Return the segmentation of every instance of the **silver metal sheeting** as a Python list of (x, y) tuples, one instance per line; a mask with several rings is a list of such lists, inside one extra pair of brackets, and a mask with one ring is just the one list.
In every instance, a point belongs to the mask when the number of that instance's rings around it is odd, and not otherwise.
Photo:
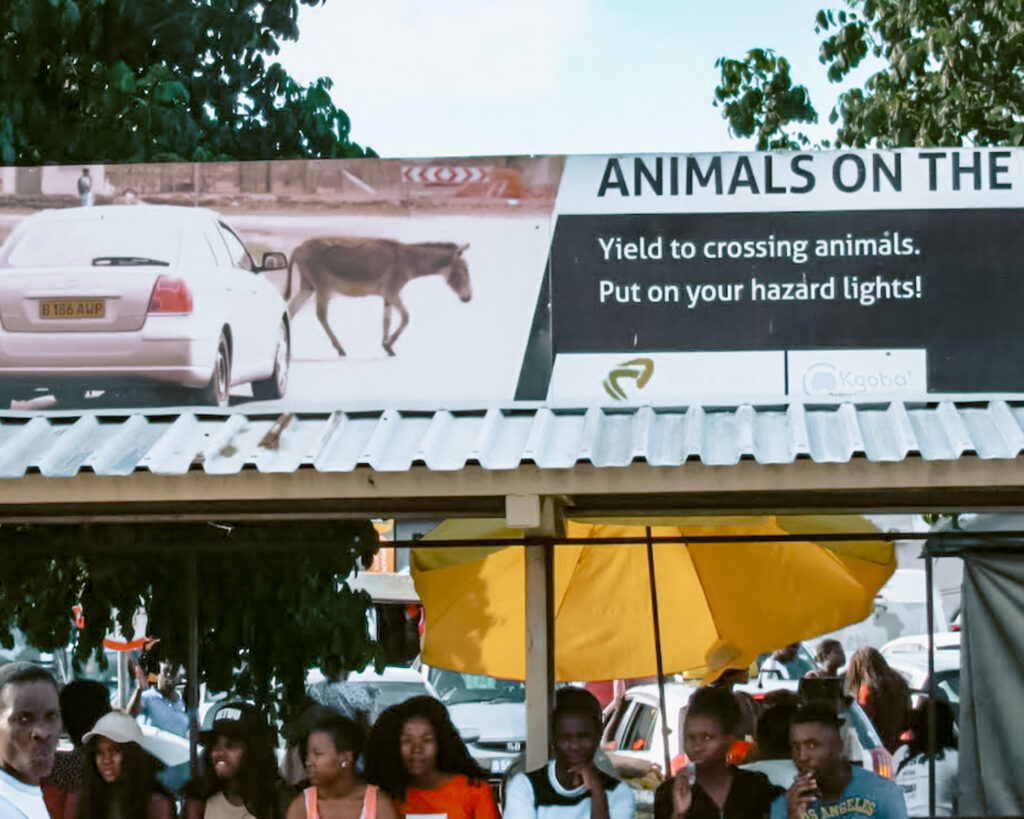
[(488, 470), (513, 469), (525, 462), (547, 469), (565, 469), (581, 462), (609, 468), (642, 461), (654, 466), (678, 466), (689, 460), (708, 465), (731, 465), (748, 458), (763, 464), (785, 464), (804, 457), (819, 463), (843, 463), (859, 457), (875, 462), (897, 462), (913, 456), (928, 460), (954, 460), (967, 453), (985, 459), (1014, 459), (1024, 447), (1024, 405), (992, 401), (976, 404), (956, 403), (810, 406), (655, 409), (515, 410), (349, 413), (248, 416), (241, 414), (35, 414), (5, 413), (0, 416), (0, 477), (17, 478), (31, 471), (54, 477), (69, 477), (86, 470), (102, 475), (126, 475), (141, 469), (160, 474), (181, 474), (196, 468), (211, 474), (233, 474), (250, 467), (266, 473), (288, 473), (306, 466), (322, 472), (348, 472), (363, 466), (382, 472), (401, 472), (419, 464), (431, 470), (453, 471), (475, 463)]

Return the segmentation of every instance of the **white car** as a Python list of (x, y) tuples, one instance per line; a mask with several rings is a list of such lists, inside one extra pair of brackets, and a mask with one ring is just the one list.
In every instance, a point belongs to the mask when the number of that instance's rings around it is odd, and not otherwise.
[[(609, 706), (605, 713), (605, 723), (600, 746), (609, 756), (617, 770), (642, 776), (645, 763), (660, 770), (664, 768), (664, 744), (658, 686), (653, 684), (644, 684), (628, 688), (617, 706)], [(690, 699), (699, 688), (698, 684), (666, 682), (665, 690), (669, 735), (669, 760), (675, 760), (684, 753), (683, 742), (683, 724)]]
[[(879, 651), (890, 666), (906, 680), (912, 691), (912, 703), (916, 709), (929, 691), (928, 655), (928, 635), (922, 634), (893, 640), (883, 646)], [(961, 660), (961, 631), (937, 632), (934, 636), (934, 658), (935, 684), (937, 697), (948, 701), (959, 719), (959, 691)]]
[[(641, 776), (645, 766), (664, 769), (664, 742), (657, 684), (645, 684), (629, 688), (616, 708), (606, 712), (605, 725), (601, 745), (618, 769), (632, 768)], [(858, 704), (852, 703), (842, 708), (844, 746), (849, 759), (880, 775), (891, 778), (893, 774), (892, 759), (867, 715)], [(685, 752), (683, 745), (684, 721), (691, 697), (699, 689), (695, 683), (665, 683), (665, 696), (668, 715), (670, 765), (675, 769), (682, 763)], [(790, 687), (787, 680), (752, 694), (755, 700), (763, 698), (767, 691)], [(743, 690), (739, 685), (733, 690)]]
[(428, 666), (420, 663), (418, 670), (433, 686), (439, 699), (445, 704), (454, 722), (467, 742), (467, 747), (476, 762), (495, 777), (505, 775), (525, 750), (526, 740), (526, 700), (525, 683), (518, 681), (497, 679), (489, 676), (468, 674)]
[(285, 254), (267, 252), (258, 266), (238, 237), (213, 210), (174, 206), (122, 205), (42, 211), (23, 219), (0, 248), (0, 390), (6, 397), (28, 397), (40, 387), (60, 396), (80, 397), (90, 390), (113, 390), (142, 385), (184, 387), (173, 395), (185, 402), (227, 407), (231, 386), (250, 382), (256, 398), (279, 399), (286, 391), (290, 353), (290, 326), (285, 301), (263, 272), (287, 267)]

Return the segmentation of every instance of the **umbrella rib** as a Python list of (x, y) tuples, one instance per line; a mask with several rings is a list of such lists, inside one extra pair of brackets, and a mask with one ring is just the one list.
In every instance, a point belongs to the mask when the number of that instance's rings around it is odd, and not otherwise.
[(553, 607), (553, 616), (556, 621), (563, 605), (564, 605), (567, 593), (580, 569), (583, 546), (577, 546), (577, 555), (573, 565), (572, 570), (564, 585), (562, 593), (559, 599), (552, 601)]
[(690, 557), (692, 567), (705, 598), (708, 603), (708, 608), (711, 614), (711, 620), (717, 640), (721, 640), (723, 636), (718, 625), (717, 619), (715, 618), (714, 613), (711, 609), (710, 598), (708, 592), (708, 587), (705, 583), (704, 577), (700, 569), (697, 561), (693, 559), (691, 548), (691, 543), (684, 534), (681, 539), (683, 544), (687, 549), (687, 553)]

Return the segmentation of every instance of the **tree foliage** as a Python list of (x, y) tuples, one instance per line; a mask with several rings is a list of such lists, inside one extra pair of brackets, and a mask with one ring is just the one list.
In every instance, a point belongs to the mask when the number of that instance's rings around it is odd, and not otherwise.
[(0, 7), (0, 160), (4, 164), (39, 164), (44, 162), (187, 161), (363, 156), (365, 151), (350, 141), (350, 119), (330, 100), (331, 79), (323, 78), (302, 87), (272, 57), (278, 53), (280, 39), (296, 40), (298, 5), (319, 5), (325, 0), (5, 0)]
[[(289, 523), (285, 526), (261, 523), (227, 527), (204, 524), (157, 525), (27, 526), (0, 528), (0, 644), (12, 648), (11, 627), (21, 630), (30, 644), (46, 652), (74, 644), (74, 660), (80, 664), (100, 651), (103, 639), (114, 631), (116, 618), (121, 634), (132, 635), (132, 617), (139, 608), (147, 612), (148, 634), (159, 639), (159, 656), (186, 663), (189, 643), (187, 550), (196, 549), (199, 629), (199, 666), (202, 678), (213, 691), (228, 691), (268, 708), (283, 707), (285, 713), (302, 702), (306, 670), (321, 664), (330, 653), (339, 655), (345, 668), (355, 669), (382, 662), (380, 647), (368, 636), (366, 615), (371, 602), (366, 592), (353, 592), (344, 581), (356, 567), (368, 567), (379, 542), (371, 524), (323, 523)], [(83, 604), (85, 624), (80, 630), (71, 621), (72, 604)]]
[[(828, 119), (837, 127), (833, 145), (887, 147), (981, 145), (1019, 145), (1024, 143), (1024, 2), (1017, 0), (846, 0), (844, 8), (819, 10), (814, 29), (821, 38), (819, 57), (831, 82), (842, 82), (871, 54), (886, 63), (862, 84), (840, 93)], [(805, 112), (786, 108), (786, 101), (805, 87), (767, 86), (762, 97), (753, 94), (779, 71), (769, 64), (761, 66), (751, 56), (762, 52), (754, 50), (742, 61), (720, 59), (721, 81), (715, 92), (734, 135), (757, 136), (759, 147), (801, 142), (789, 133)], [(735, 63), (756, 63), (749, 78), (736, 76)]]
[(770, 50), (752, 49), (742, 61), (723, 57), (715, 62), (721, 73), (721, 84), (716, 90), (716, 105), (720, 105), (734, 132), (743, 136), (757, 135), (757, 150), (792, 149), (808, 146), (810, 139), (801, 132), (789, 133), (785, 127), (792, 122), (817, 122), (817, 114), (811, 105), (809, 96), (804, 86), (794, 86), (791, 79), (789, 61)]

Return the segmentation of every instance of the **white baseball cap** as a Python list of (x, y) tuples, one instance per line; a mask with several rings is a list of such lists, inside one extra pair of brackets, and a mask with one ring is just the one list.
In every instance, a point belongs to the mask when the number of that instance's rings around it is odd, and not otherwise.
[(83, 744), (95, 737), (103, 737), (120, 744), (131, 742), (143, 747), (144, 739), (141, 729), (135, 719), (126, 713), (116, 711), (112, 711), (99, 718), (90, 731), (83, 736)]

